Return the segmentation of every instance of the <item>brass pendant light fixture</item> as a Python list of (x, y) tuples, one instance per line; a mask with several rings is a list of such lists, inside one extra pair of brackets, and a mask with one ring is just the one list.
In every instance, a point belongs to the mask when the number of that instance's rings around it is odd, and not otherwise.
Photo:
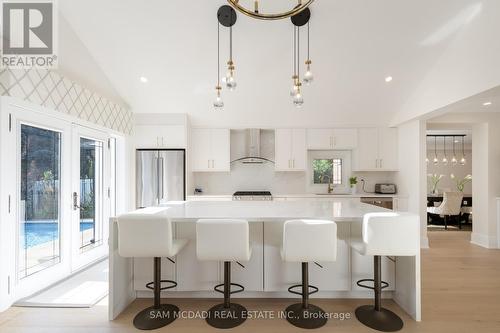
[(304, 0), (306, 1), (298, 0), (298, 4), (297, 4), (290, 9), (279, 13), (266, 13), (261, 11), (260, 4), (260, 0), (255, 0), (253, 3), (253, 9), (247, 8), (241, 4), (239, 0), (228, 0), (228, 3), (234, 8), (240, 12), (250, 17), (263, 20), (278, 20), (288, 18), (296, 15), (300, 13), (306, 9), (312, 4), (314, 0)]
[(301, 107), (304, 102), (303, 96), (301, 90), (302, 85), (300, 74), (300, 27), (307, 25), (307, 58), (305, 62), (306, 70), (303, 79), (304, 83), (308, 85), (312, 83), (313, 77), (311, 70), (310, 47), (310, 29), (309, 22), (311, 15), (309, 7), (313, 0), (306, 1), (298, 0), (298, 4), (291, 10), (280, 14), (263, 14), (259, 12), (259, 1), (254, 2), (254, 10), (252, 11), (244, 8), (238, 0), (228, 0), (231, 5), (224, 5), (219, 8), (217, 14), (218, 24), (217, 41), (218, 45), (217, 58), (217, 75), (216, 98), (213, 104), (215, 109), (219, 110), (223, 108), (224, 104), (221, 97), (220, 62), (220, 26), (229, 27), (229, 59), (227, 63), (227, 73), (222, 80), (229, 91), (234, 91), (237, 85), (234, 76), (235, 66), (233, 58), (233, 26), (236, 22), (237, 16), (235, 9), (251, 17), (260, 19), (275, 20), (289, 17), (293, 25), (294, 32), (293, 45), (293, 84), (290, 95), (293, 99), (293, 104), (297, 107)]

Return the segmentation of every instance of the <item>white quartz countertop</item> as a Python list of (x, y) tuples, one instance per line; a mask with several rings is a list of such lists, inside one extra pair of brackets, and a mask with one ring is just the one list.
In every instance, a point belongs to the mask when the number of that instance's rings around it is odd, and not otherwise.
[[(386, 198), (397, 198), (406, 197), (405, 195), (393, 194), (384, 194), (368, 193), (346, 194), (323, 194), (306, 193), (302, 194), (273, 194), (273, 198), (359, 198), (363, 197)], [(187, 196), (187, 200), (193, 200), (201, 198), (205, 198), (210, 199), (210, 198), (217, 199), (229, 199), (233, 196), (229, 194), (224, 195), (210, 194), (202, 194), (200, 195), (193, 195)]]
[(329, 219), (339, 222), (346, 222), (361, 221), (364, 214), (372, 212), (386, 212), (391, 210), (362, 203), (357, 200), (346, 198), (340, 198), (330, 201), (296, 201), (292, 202), (282, 201), (189, 201), (171, 202), (164, 204), (160, 207), (152, 207), (135, 211), (135, 213), (144, 214), (163, 214), (175, 221), (193, 221), (202, 218), (219, 218), (223, 219), (230, 218), (240, 218), (255, 222), (280, 221), (302, 218), (305, 219)]

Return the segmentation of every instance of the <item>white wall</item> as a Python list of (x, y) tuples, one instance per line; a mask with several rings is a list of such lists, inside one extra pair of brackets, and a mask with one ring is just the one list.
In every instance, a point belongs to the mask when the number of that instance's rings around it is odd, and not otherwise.
[[(230, 195), (239, 190), (269, 190), (273, 195), (284, 194), (303, 194), (307, 193), (307, 172), (274, 172), (274, 164), (241, 165), (236, 163), (232, 165), (230, 173), (214, 173), (198, 172), (193, 174), (193, 187), (189, 189), (187, 195), (193, 194), (194, 187), (201, 187), (206, 195)], [(366, 182), (366, 191), (374, 191), (374, 183), (391, 183), (395, 182), (395, 172), (353, 172), (352, 176), (358, 176), (358, 193), (363, 193), (360, 179), (364, 178)]]
[(448, 22), (444, 22), (441, 30), (436, 32), (436, 38), (449, 32), (456, 31), (456, 36), (447, 36), (454, 39), (443, 55), (428, 72), (408, 100), (404, 107), (392, 120), (395, 125), (420, 116), (496, 86), (500, 83), (500, 67), (497, 60), (500, 59), (500, 43), (498, 38), (491, 37), (492, 31), (498, 31), (491, 26), (497, 23), (500, 10), (500, 1), (475, 1), (464, 7), (464, 11)]
[[(444, 176), (439, 183), (437, 187), (440, 193), (446, 190), (453, 191), (457, 191), (456, 181), (449, 176), (453, 173), (457, 179), (461, 180), (467, 175), (472, 175), (472, 150), (465, 150), (467, 162), (464, 166), (458, 164), (454, 166), (450, 163), (446, 166), (441, 163), (435, 166), (432, 162), (432, 158), (434, 157), (434, 148), (428, 146), (427, 155), (430, 161), (427, 167), (427, 174), (435, 174), (439, 175), (443, 174)], [(470, 182), (465, 185), (463, 193), (466, 194), (472, 194), (472, 182)], [(429, 181), (427, 181), (427, 193), (431, 192), (432, 187)], [(461, 150), (459, 154), (457, 149), (457, 159), (461, 159)], [(438, 150), (438, 158), (442, 158), (442, 153)], [(452, 155), (448, 151), (448, 157), (450, 161)]]
[(426, 127), (425, 122), (418, 120), (414, 120), (403, 124), (398, 127), (399, 161), (399, 170), (397, 178), (397, 182), (399, 185), (400, 194), (409, 196), (407, 204), (408, 211), (420, 215), (421, 225), (421, 247), (428, 247), (426, 208), (426, 170), (425, 153)]

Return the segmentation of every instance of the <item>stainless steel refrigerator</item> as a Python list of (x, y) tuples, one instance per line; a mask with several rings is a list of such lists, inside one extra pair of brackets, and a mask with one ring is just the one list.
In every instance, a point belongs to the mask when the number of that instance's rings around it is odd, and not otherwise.
[(141, 208), (153, 206), (157, 206), (168, 201), (180, 201), (185, 200), (185, 149), (162, 149), (158, 150), (150, 149), (138, 149), (136, 152), (136, 204), (137, 208)]

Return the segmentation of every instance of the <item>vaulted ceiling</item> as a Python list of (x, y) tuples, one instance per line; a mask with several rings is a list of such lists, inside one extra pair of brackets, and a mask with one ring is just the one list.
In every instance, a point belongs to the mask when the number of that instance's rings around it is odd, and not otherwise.
[[(219, 6), (227, 3), (223, 0), (147, 0), (66, 0), (58, 2), (61, 12), (120, 95), (136, 113), (188, 113), (195, 125), (244, 127), (309, 126), (363, 126), (388, 124), (406, 109), (416, 108), (429, 91), (424, 83), (435, 75), (440, 75), (440, 63), (460, 37), (473, 25), (484, 19), (492, 29), (490, 42), (498, 46), (499, 20), (490, 20), (491, 10), (499, 10), (498, 1), (444, 0), (316, 0), (311, 7), (311, 54), (315, 79), (312, 85), (304, 88), (305, 105), (298, 111), (292, 104), (288, 93), (291, 85), (292, 26), (289, 20), (268, 22), (252, 19), (240, 14), (234, 29), (234, 56), (238, 86), (235, 92), (223, 91), (225, 109), (216, 113), (212, 107), (216, 80), (217, 28), (216, 13)], [(225, 28), (222, 32), (222, 66), (228, 60), (228, 34)], [(289, 4), (292, 0), (280, 0), (276, 6)], [(468, 91), (458, 91), (462, 98), (468, 97)], [(385, 83), (386, 76), (393, 76), (393, 82)], [(140, 81), (140, 76), (148, 77), (147, 84)], [(436, 100), (434, 104), (422, 108), (441, 106)], [(301, 39), (305, 46), (305, 28)], [(484, 84), (491, 85), (496, 76)], [(263, 0), (260, 7), (265, 7), (267, 1)], [(305, 47), (301, 57), (305, 59)], [(469, 95), (480, 92), (472, 90)]]

